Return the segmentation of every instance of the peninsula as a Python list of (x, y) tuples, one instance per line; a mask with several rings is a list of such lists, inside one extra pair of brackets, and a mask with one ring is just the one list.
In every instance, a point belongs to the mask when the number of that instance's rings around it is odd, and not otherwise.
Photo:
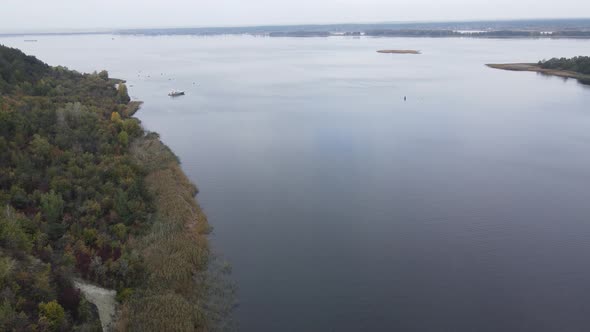
[(545, 75), (576, 79), (583, 84), (590, 84), (590, 57), (582, 56), (571, 58), (555, 58), (548, 60), (543, 60), (536, 63), (517, 63), (495, 64), (486, 64), (488, 67), (497, 69), (513, 71), (523, 71), (536, 72)]

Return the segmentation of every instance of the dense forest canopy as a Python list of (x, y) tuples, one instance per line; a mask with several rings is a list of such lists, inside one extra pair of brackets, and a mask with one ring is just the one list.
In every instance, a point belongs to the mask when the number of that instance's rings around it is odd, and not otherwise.
[(125, 84), (121, 80), (111, 79), (106, 71), (90, 74), (82, 74), (63, 67), (51, 67), (17, 50), (0, 45), (0, 331), (96, 331), (102, 329), (95, 309), (74, 286), (73, 280), (79, 278), (115, 290), (121, 307), (115, 326), (120, 331), (210, 331), (228, 326), (228, 317), (234, 306), (233, 288), (226, 276), (230, 268), (210, 255), (207, 238), (210, 231), (206, 218), (194, 198), (197, 191), (180, 169), (178, 159), (159, 139), (157, 133), (145, 133), (138, 120), (131, 117), (139, 104), (130, 101)]
[(126, 148), (132, 139), (144, 134), (137, 120), (130, 118), (127, 113), (129, 98), (123, 83), (108, 78), (108, 73), (82, 74), (61, 67), (53, 68), (15, 49), (0, 46), (0, 308), (0, 330), (66, 330), (96, 326), (96, 316), (72, 284), (71, 277), (78, 276), (126, 294), (140, 281), (142, 268), (141, 257), (127, 246), (129, 239), (144, 231), (152, 208), (143, 183), (144, 172), (129, 156)]
[(7, 93), (12, 91), (16, 86), (25, 82), (33, 83), (37, 83), (39, 79), (50, 71), (50, 67), (39, 61), (34, 57), (25, 55), (17, 49), (3, 47), (0, 51), (0, 93)]
[(538, 65), (544, 69), (548, 69), (565, 70), (590, 75), (590, 56), (578, 56), (571, 58), (551, 58), (553, 59), (539, 61)]

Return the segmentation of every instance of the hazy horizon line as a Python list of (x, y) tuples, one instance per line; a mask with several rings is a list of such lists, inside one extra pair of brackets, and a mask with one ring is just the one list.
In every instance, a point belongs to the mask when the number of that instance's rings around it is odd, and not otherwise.
[(16, 30), (8, 30), (0, 29), (0, 35), (16, 35), (39, 34), (92, 34), (111, 33), (119, 31), (131, 30), (178, 29), (213, 29), (236, 28), (276, 27), (305, 26), (320, 26), (343, 25), (370, 25), (389, 24), (393, 25), (412, 24), (445, 23), (466, 23), (489, 22), (536, 21), (567, 20), (590, 20), (590, 17), (547, 17), (525, 18), (519, 18), (472, 19), (430, 20), (386, 21), (329, 22), (315, 23), (297, 23), (263, 24), (211, 25), (205, 25), (201, 26), (195, 25), (143, 26), (100, 27), (88, 28), (53, 28), (24, 30), (20, 29)]

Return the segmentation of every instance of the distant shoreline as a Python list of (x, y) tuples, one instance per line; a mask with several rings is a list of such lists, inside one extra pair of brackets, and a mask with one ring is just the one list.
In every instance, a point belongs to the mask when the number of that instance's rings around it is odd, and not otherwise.
[(496, 69), (512, 71), (521, 71), (536, 72), (544, 75), (561, 77), (566, 78), (570, 78), (577, 79), (581, 83), (586, 84), (590, 84), (590, 75), (587, 75), (571, 71), (554, 69), (549, 69), (543, 68), (538, 65), (534, 63), (508, 63), (506, 64), (486, 64), (486, 66)]
[(84, 30), (20, 31), (11, 30), (5, 31), (0, 31), (0, 37), (75, 35), (109, 34), (116, 35), (196, 35), (200, 36), (223, 35), (248, 35), (278, 37), (318, 37), (341, 36), (356, 37), (363, 36), (386, 37), (450, 37), (505, 38), (590, 38), (590, 18), (555, 19), (547, 18), (545, 19), (530, 19), (463, 21), (417, 22), (386, 22), (364, 23), (300, 24), (237, 26), (185, 27), (157, 27)]

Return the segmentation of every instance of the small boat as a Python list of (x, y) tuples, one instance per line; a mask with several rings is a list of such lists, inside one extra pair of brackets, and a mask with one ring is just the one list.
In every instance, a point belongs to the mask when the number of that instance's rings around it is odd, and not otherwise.
[(183, 91), (171, 90), (173, 91), (170, 91), (168, 95), (172, 97), (180, 96), (185, 95), (185, 92)]

